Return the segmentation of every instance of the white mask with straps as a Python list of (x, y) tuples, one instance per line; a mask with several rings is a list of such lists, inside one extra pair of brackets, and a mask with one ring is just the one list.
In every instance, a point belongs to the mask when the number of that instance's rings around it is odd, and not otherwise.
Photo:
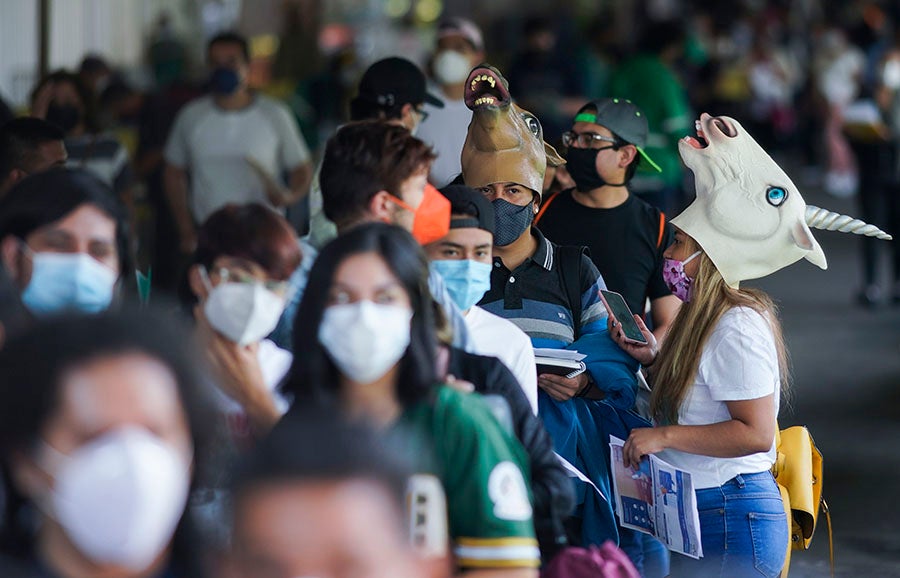
[(137, 572), (148, 568), (170, 543), (186, 505), (190, 483), (190, 466), (176, 449), (141, 427), (126, 426), (111, 431), (65, 455), (46, 444), (42, 468), (56, 481), (41, 505), (47, 515), (59, 523), (78, 550), (97, 563), (121, 566)]
[(251, 283), (243, 282), (222, 282), (213, 287), (204, 268), (200, 267), (200, 274), (208, 293), (203, 309), (206, 317), (212, 327), (228, 339), (242, 346), (258, 342), (271, 333), (275, 328), (285, 307), (285, 300), (267, 288), (260, 282)]
[(372, 383), (382, 376), (402, 358), (410, 342), (412, 311), (407, 307), (379, 304), (367, 300), (354, 303), (329, 306), (325, 311), (318, 332), (319, 340), (342, 374), (357, 383)]

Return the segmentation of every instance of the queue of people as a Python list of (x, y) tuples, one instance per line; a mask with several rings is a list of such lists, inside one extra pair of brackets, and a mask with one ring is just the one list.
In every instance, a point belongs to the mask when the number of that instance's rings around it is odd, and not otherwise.
[[(183, 265), (177, 295), (144, 291), (133, 259), (136, 242), (116, 149), (92, 133), (86, 100), (73, 79), (55, 75), (35, 91), (35, 119), (16, 119), (0, 128), (0, 459), (3, 470), (0, 566), (3, 576), (89, 578), (271, 577), (514, 578), (605, 576), (778, 576), (789, 546), (787, 515), (772, 473), (778, 412), (789, 382), (777, 311), (768, 295), (740, 286), (804, 258), (823, 268), (826, 259), (810, 228), (831, 228), (827, 219), (811, 218), (798, 188), (736, 119), (701, 114), (676, 147), (696, 180), (694, 202), (672, 219), (629, 190), (639, 165), (660, 170), (648, 151), (654, 128), (629, 95), (599, 96), (576, 109), (559, 154), (545, 139), (540, 119), (518, 106), (499, 70), (480, 63), (484, 41), (474, 24), (457, 18), (441, 26), (433, 66), (444, 100), (430, 93), (424, 72), (399, 56), (373, 63), (352, 106), (353, 119), (330, 136), (317, 169), (285, 107), (249, 89), (247, 41), (234, 33), (219, 34), (209, 42), (210, 91), (178, 114), (164, 151), (164, 173)], [(653, 454), (690, 473), (695, 482), (703, 555), (699, 560), (669, 553), (660, 541), (626, 527), (614, 501), (609, 435), (625, 438), (624, 466), (636, 469)], [(464, 106), (469, 124), (463, 139), (437, 138), (433, 147), (413, 134), (446, 104), (440, 123), (457, 125)], [(535, 347), (580, 354), (585, 370), (562, 376), (537, 369)], [(646, 343), (629, 340), (599, 294), (607, 288), (623, 294)], [(314, 196), (312, 233), (301, 238), (283, 212), (311, 189)], [(639, 411), (638, 384), (646, 379), (652, 389), (648, 412)], [(574, 186), (554, 192), (550, 184), (563, 165)], [(854, 220), (853, 233), (888, 239), (878, 228)], [(58, 166), (90, 154), (78, 167)]]

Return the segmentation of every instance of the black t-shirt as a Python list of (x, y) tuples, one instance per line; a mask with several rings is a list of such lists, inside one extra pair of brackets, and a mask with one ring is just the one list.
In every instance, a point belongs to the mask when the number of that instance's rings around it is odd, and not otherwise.
[(590, 208), (574, 201), (571, 189), (556, 195), (541, 217), (538, 227), (550, 241), (560, 245), (583, 245), (589, 248), (592, 259), (610, 290), (621, 293), (632, 311), (639, 314), (643, 313), (645, 297), (654, 299), (672, 294), (662, 278), (663, 253), (672, 240), (673, 233), (670, 224), (665, 223), (661, 243), (659, 239), (661, 212), (633, 194), (622, 204), (610, 209)]

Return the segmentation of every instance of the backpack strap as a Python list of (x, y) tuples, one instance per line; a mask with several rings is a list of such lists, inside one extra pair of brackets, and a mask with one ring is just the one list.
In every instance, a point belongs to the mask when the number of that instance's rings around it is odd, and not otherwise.
[(580, 283), (581, 275), (582, 255), (589, 255), (588, 248), (583, 246), (556, 246), (556, 254), (558, 271), (561, 279), (563, 289), (566, 294), (573, 320), (574, 332), (574, 339), (577, 340), (580, 336), (580, 327), (582, 312), (582, 300)]
[(535, 217), (532, 225), (537, 225), (550, 205), (560, 194), (558, 191), (546, 199), (543, 203), (539, 211)]
[(661, 245), (664, 237), (665, 225), (666, 217), (664, 212), (660, 211), (659, 216), (658, 238), (657, 243), (657, 249), (661, 248)]

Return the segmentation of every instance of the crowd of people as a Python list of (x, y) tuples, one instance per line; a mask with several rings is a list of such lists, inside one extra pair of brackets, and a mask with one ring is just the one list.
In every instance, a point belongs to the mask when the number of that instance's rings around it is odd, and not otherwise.
[[(646, 26), (646, 41), (591, 85), (554, 52), (555, 32), (543, 20), (528, 22), (526, 52), (503, 73), (490, 63), (481, 29), (468, 19), (452, 18), (440, 22), (428, 71), (397, 55), (368, 66), (349, 104), (349, 118), (312, 151), (288, 106), (250, 87), (250, 46), (240, 34), (224, 31), (208, 41), (206, 92), (160, 104), (102, 76), (111, 72), (99, 59), (86, 59), (79, 72), (55, 71), (35, 87), (28, 112), (0, 126), (0, 565), (3, 576), (87, 578), (271, 577), (514, 578), (605, 576), (778, 576), (789, 548), (789, 520), (771, 470), (779, 406), (790, 382), (777, 311), (768, 295), (740, 285), (804, 258), (824, 268), (825, 257), (811, 232), (801, 193), (767, 153), (795, 133), (776, 121), (794, 109), (770, 84), (746, 120), (690, 112), (701, 101), (680, 77), (686, 32), (671, 20)], [(691, 474), (696, 491), (703, 555), (699, 560), (672, 553), (656, 537), (625, 527), (616, 509), (610, 469), (609, 435), (624, 439), (624, 466), (636, 468), (653, 453)], [(894, 138), (862, 142), (861, 120), (853, 133), (828, 125), (829, 143), (870, 159), (895, 151)], [(768, 48), (755, 40), (749, 90), (786, 79)], [(539, 371), (536, 359), (549, 349), (579, 354), (583, 371)], [(872, 61), (882, 111), (900, 85), (885, 81), (894, 53)], [(634, 319), (619, 319), (605, 307), (601, 289), (621, 293)], [(103, 122), (142, 126), (131, 150)], [(854, 169), (833, 152), (830, 176), (839, 185)], [(853, 99), (831, 103), (829, 122), (842, 122)], [(298, 227), (287, 211), (308, 201), (309, 218)], [(877, 303), (873, 263), (861, 297)], [(644, 338), (638, 343), (622, 330), (633, 321)], [(862, 215), (880, 225), (882, 207)], [(873, 178), (860, 156), (860, 182)], [(887, 237), (862, 223), (856, 233)]]

